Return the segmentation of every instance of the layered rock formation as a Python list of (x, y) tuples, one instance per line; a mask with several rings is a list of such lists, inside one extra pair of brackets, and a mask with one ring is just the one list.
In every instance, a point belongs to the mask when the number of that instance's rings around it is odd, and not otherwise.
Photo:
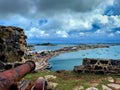
[(24, 33), (23, 29), (17, 27), (7, 26), (0, 26), (0, 61), (5, 62), (9, 62), (22, 61), (24, 57), (25, 50), (26, 40), (27, 37)]

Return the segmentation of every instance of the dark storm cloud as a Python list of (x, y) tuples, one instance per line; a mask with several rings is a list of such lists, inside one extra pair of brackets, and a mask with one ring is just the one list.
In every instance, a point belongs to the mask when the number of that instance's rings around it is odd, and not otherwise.
[(37, 10), (40, 12), (47, 13), (51, 13), (49, 12), (54, 13), (61, 13), (61, 11), (67, 11), (65, 10), (76, 12), (85, 12), (90, 11), (95, 8), (99, 3), (100, 5), (101, 0), (35, 0), (35, 3), (37, 7)]
[(27, 16), (31, 16), (33, 15), (41, 17), (39, 16), (43, 15), (48, 16), (51, 14), (53, 15), (54, 14), (63, 13), (67, 11), (72, 12), (70, 11), (75, 12), (85, 12), (90, 11), (96, 7), (96, 6), (100, 4), (101, 0), (0, 0), (0, 16), (4, 17), (5, 16), (11, 17), (9, 16), (14, 15), (18, 15)]
[(0, 0), (0, 16), (2, 17), (6, 17), (4, 16), (9, 17), (11, 15), (16, 15), (16, 14), (20, 15), (24, 15), (30, 12), (32, 3), (31, 4), (30, 0)]

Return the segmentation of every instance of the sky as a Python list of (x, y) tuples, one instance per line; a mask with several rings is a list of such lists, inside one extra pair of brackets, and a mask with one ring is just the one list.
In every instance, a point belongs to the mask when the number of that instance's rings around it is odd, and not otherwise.
[(28, 38), (27, 37), (27, 42), (30, 43), (43, 43), (47, 42), (56, 43), (107, 43), (116, 43), (120, 42), (120, 0), (0, 0), (0, 25), (11, 26), (15, 26), (23, 28)]

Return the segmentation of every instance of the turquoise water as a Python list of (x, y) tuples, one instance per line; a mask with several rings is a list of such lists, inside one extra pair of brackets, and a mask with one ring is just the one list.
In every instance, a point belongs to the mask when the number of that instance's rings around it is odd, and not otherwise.
[(51, 70), (73, 70), (74, 66), (79, 65), (83, 64), (82, 63), (82, 59), (85, 58), (98, 58), (113, 59), (120, 59), (120, 46), (112, 46), (109, 48), (100, 48), (85, 50), (79, 50), (81, 51), (67, 53), (61, 54), (60, 55), (53, 58), (49, 60), (49, 62), (52, 66)]

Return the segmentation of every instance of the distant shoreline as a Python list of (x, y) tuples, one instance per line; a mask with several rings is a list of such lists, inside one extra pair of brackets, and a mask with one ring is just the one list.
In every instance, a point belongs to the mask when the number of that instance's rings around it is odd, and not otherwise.
[(46, 43), (38, 43), (34, 44), (30, 44), (26, 45), (29, 47), (40, 46), (56, 46), (58, 44)]
[(28, 43), (28, 45), (42, 45), (46, 44), (59, 45), (73, 45), (71, 44), (76, 45), (90, 45), (103, 44), (108, 44), (112, 45), (112, 44), (116, 45), (120, 45), (120, 43), (52, 43), (47, 42), (43, 43)]

